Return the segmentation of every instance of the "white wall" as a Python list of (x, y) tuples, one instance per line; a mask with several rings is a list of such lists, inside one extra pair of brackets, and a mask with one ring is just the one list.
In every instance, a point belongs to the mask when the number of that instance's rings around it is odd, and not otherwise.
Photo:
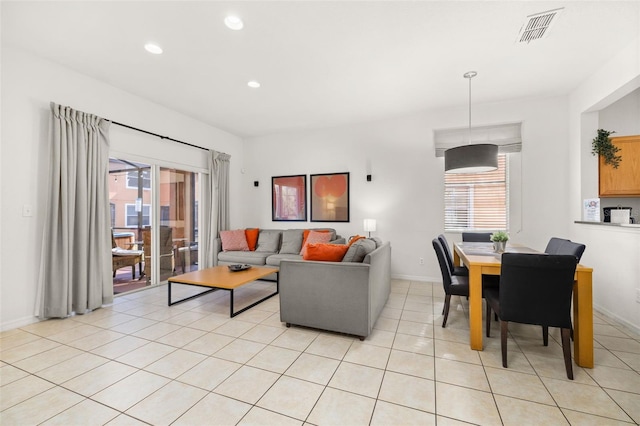
[[(313, 131), (280, 134), (246, 140), (244, 158), (244, 191), (247, 202), (244, 211), (244, 225), (266, 228), (333, 226), (344, 236), (363, 234), (362, 220), (367, 217), (378, 219), (376, 235), (392, 243), (392, 276), (417, 280), (441, 280), (431, 240), (444, 230), (443, 181), (443, 159), (434, 157), (433, 129), (463, 126), (467, 117), (466, 106), (458, 109), (429, 111), (392, 119)], [(550, 236), (567, 236), (569, 223), (568, 184), (556, 171), (565, 168), (568, 161), (567, 97), (474, 105), (474, 125), (523, 121), (522, 184), (512, 187), (513, 195), (511, 241), (543, 249)], [(271, 222), (271, 177), (281, 175), (350, 172), (351, 223)], [(460, 235), (446, 235), (452, 241), (460, 241)], [(372, 182), (365, 181), (366, 174), (372, 174)], [(261, 182), (258, 188), (253, 187), (253, 180)], [(425, 259), (425, 265), (418, 264), (421, 257)]]
[[(571, 93), (569, 102), (571, 167), (570, 189), (572, 220), (581, 220), (581, 202), (583, 198), (594, 198), (598, 196), (598, 167), (597, 158), (591, 155), (591, 142), (599, 127), (610, 126), (625, 133), (637, 133), (640, 120), (632, 95), (630, 99), (624, 98), (640, 87), (640, 34), (636, 39)], [(640, 304), (637, 300), (640, 287), (640, 229), (619, 229), (595, 225), (571, 224), (571, 239), (588, 245), (582, 260), (584, 264), (593, 267), (593, 286), (594, 308), (605, 312), (640, 333)], [(620, 104), (615, 104), (623, 98)]]
[[(40, 260), (40, 251), (46, 204), (46, 182), (48, 178), (49, 158), (47, 144), (50, 101), (187, 142), (231, 154), (231, 194), (239, 194), (241, 190), (240, 167), (242, 163), (242, 139), (93, 79), (20, 51), (2, 48), (2, 114), (1, 203), (0, 242), (0, 296), (1, 302), (0, 323), (2, 329), (17, 327), (36, 320), (33, 316)], [(151, 138), (149, 144), (150, 157), (164, 159), (175, 164), (181, 162), (167, 142)], [(232, 195), (231, 203), (232, 223), (235, 227), (240, 225), (240, 200)], [(131, 132), (112, 126), (112, 137), (130, 137)], [(22, 207), (26, 204), (32, 206), (33, 217), (22, 217)]]

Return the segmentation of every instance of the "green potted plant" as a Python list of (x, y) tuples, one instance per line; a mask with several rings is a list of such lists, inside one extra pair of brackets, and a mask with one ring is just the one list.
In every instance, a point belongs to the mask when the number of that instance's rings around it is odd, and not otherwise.
[(493, 243), (495, 252), (500, 253), (504, 252), (506, 247), (506, 243), (509, 239), (508, 234), (504, 231), (496, 231), (490, 235), (490, 239)]
[(622, 158), (615, 154), (621, 149), (612, 144), (610, 137), (608, 136), (616, 132), (614, 131), (609, 131), (602, 129), (597, 129), (597, 135), (592, 142), (592, 155), (599, 155), (603, 157), (605, 164), (610, 164), (612, 167), (617, 169)]

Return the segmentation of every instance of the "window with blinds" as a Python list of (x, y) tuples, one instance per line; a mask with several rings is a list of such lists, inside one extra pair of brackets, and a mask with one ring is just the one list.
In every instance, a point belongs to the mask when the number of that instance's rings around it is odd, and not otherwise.
[(508, 171), (506, 154), (498, 154), (498, 169), (492, 172), (461, 174), (445, 174), (445, 231), (490, 230), (508, 230), (509, 225), (508, 221), (509, 215), (508, 207), (509, 201)]

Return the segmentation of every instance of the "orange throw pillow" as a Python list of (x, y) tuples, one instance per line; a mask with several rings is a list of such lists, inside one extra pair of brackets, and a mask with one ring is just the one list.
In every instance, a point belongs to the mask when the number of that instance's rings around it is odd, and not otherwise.
[(303, 256), (304, 260), (328, 261), (331, 262), (341, 262), (349, 247), (348, 245), (321, 243), (310, 243), (306, 245), (306, 250)]
[(304, 256), (306, 248), (309, 244), (314, 243), (329, 243), (331, 238), (330, 231), (319, 231), (311, 230), (308, 234), (308, 238), (303, 239), (303, 245), (300, 254)]
[(250, 229), (245, 229), (245, 233), (248, 246), (250, 251), (255, 251), (259, 234), (259, 228), (254, 228)]

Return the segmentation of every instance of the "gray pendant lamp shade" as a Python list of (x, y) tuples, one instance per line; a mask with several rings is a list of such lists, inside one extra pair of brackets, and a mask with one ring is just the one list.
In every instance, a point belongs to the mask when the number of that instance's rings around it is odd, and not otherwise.
[(445, 160), (445, 173), (478, 173), (492, 171), (498, 169), (498, 146), (494, 144), (470, 144), (471, 132), (471, 79), (477, 75), (476, 71), (471, 71), (462, 75), (469, 80), (469, 144), (447, 149), (444, 154)]
[(452, 173), (479, 173), (492, 171), (498, 169), (498, 146), (493, 144), (472, 144), (470, 145), (465, 145), (449, 149), (445, 153), (445, 172)]

